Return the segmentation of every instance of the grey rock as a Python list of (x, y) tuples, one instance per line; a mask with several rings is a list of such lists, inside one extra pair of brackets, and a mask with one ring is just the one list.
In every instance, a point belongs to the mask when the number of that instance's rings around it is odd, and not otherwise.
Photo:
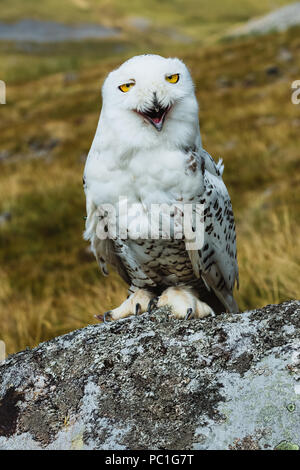
[(116, 28), (110, 28), (96, 24), (85, 24), (69, 25), (53, 21), (45, 21), (34, 19), (23, 19), (13, 23), (8, 23), (0, 22), (0, 40), (18, 41), (25, 42), (52, 43), (70, 40), (73, 41), (87, 39), (116, 37), (120, 33)]
[(29, 139), (28, 144), (29, 149), (37, 155), (42, 156), (46, 154), (51, 151), (60, 144), (60, 140), (58, 139), (53, 138), (45, 139), (33, 137)]
[(293, 59), (293, 55), (288, 48), (284, 47), (281, 47), (279, 50), (278, 54), (277, 59), (282, 62), (291, 62)]
[(10, 152), (9, 151), (5, 149), (6, 150), (1, 150), (0, 153), (0, 162), (3, 161), (7, 160), (10, 156)]
[(252, 19), (245, 24), (236, 28), (231, 32), (234, 36), (254, 34), (265, 34), (269, 32), (278, 31), (283, 31), (288, 29), (291, 27), (300, 25), (300, 2), (295, 2), (275, 10), (270, 13), (259, 18)]
[(173, 318), (163, 309), (111, 323), (91, 325), (39, 345), (36, 349), (22, 351), (7, 358), (0, 366), (0, 449), (249, 449), (300, 448), (300, 301), (290, 301), (279, 305), (271, 305), (241, 314), (224, 314), (200, 320), (179, 321)]
[(0, 213), (0, 226), (4, 225), (11, 220), (12, 214), (9, 212), (2, 212), (4, 213)]
[(275, 65), (272, 65), (268, 66), (265, 70), (267, 75), (272, 76), (276, 76), (280, 74), (280, 70), (278, 66)]

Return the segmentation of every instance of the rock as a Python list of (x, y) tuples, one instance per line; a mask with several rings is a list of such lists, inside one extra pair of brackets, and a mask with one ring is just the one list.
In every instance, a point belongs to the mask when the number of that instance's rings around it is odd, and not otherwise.
[(293, 60), (293, 56), (289, 49), (285, 47), (281, 47), (279, 50), (278, 54), (277, 59), (282, 62), (290, 62)]
[(6, 149), (1, 151), (0, 152), (0, 162), (6, 160), (10, 157), (11, 153), (7, 150)]
[(276, 76), (280, 74), (280, 70), (279, 70), (278, 66), (274, 65), (272, 65), (268, 66), (265, 70), (266, 74), (272, 76)]
[(300, 25), (300, 2), (295, 2), (275, 10), (268, 14), (259, 18), (252, 19), (243, 25), (238, 27), (231, 31), (231, 35), (236, 36), (254, 34), (265, 34), (269, 32), (278, 31), (284, 31), (291, 27)]
[(31, 137), (28, 142), (28, 146), (32, 152), (39, 156), (42, 156), (51, 152), (54, 148), (58, 146), (60, 142), (60, 140), (56, 138), (51, 138), (47, 139), (41, 138)]
[(241, 314), (224, 314), (200, 320), (179, 321), (170, 317), (167, 310), (163, 309), (111, 323), (91, 325), (44, 343), (32, 350), (26, 350), (10, 356), (0, 366), (0, 449), (261, 449), (298, 449), (300, 442), (300, 301), (290, 301), (279, 305), (271, 305)]
[(116, 37), (119, 35), (119, 31), (116, 29), (97, 24), (77, 24), (69, 25), (53, 21), (45, 21), (27, 18), (19, 21), (7, 23), (0, 21), (0, 40), (13, 41), (45, 43), (51, 43), (68, 41), (72, 41), (92, 39), (102, 39)]
[(2, 212), (4, 213), (0, 213), (0, 226), (4, 225), (11, 220), (12, 214), (9, 212)]

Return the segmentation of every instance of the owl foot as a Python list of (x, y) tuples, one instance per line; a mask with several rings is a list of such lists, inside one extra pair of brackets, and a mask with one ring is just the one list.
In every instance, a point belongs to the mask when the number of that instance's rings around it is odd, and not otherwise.
[(193, 290), (187, 287), (169, 287), (162, 293), (157, 304), (157, 307), (169, 306), (171, 308), (172, 314), (175, 318), (185, 319), (198, 318), (203, 318), (209, 315), (214, 315), (213, 310), (205, 303), (199, 300)]
[(186, 320), (190, 319), (194, 317), (194, 313), (192, 308), (188, 308), (185, 316), (185, 320)]
[(106, 312), (102, 315), (96, 315), (96, 318), (106, 323), (109, 321), (113, 321), (133, 315), (138, 315), (148, 311), (148, 307), (151, 301), (155, 296), (151, 293), (143, 289), (139, 289), (128, 297), (120, 306), (112, 310)]
[(157, 304), (159, 299), (158, 297), (154, 297), (149, 301), (147, 309), (148, 314), (149, 313), (151, 313), (157, 306)]

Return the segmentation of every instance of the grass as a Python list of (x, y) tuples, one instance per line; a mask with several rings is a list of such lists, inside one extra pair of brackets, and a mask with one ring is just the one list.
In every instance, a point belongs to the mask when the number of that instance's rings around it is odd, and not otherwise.
[[(55, 67), (59, 56), (67, 62), (69, 44), (54, 53), (53, 68), (26, 78), (26, 63), (20, 64), (20, 76), (8, 83), (7, 105), (0, 107), (0, 195), (0, 213), (9, 212), (12, 218), (0, 226), (0, 336), (6, 343), (8, 353), (36, 345), (41, 341), (94, 322), (93, 315), (117, 305), (125, 296), (126, 288), (114, 272), (107, 279), (101, 275), (82, 235), (84, 226), (85, 204), (81, 181), (85, 158), (94, 136), (100, 109), (100, 86), (106, 74), (135, 50), (132, 44), (129, 49), (114, 55), (108, 53), (97, 58), (95, 51), (90, 51), (91, 62), (80, 62), (74, 75), (69, 76), (69, 65)], [(229, 189), (236, 217), (241, 286), (237, 296), (241, 309), (252, 308), (299, 297), (300, 219), (299, 173), (299, 107), (291, 103), (291, 82), (300, 77), (300, 30), (294, 29), (286, 33), (221, 43), (200, 48), (193, 45), (181, 46), (180, 56), (188, 65), (196, 82), (204, 147), (217, 158), (221, 156), (225, 163), (224, 179)], [(177, 55), (176, 46), (171, 44), (159, 48), (163, 55)], [(291, 52), (291, 62), (282, 60), (279, 52), (284, 48)], [(29, 61), (46, 62), (46, 56), (39, 59), (30, 54)], [(159, 50), (155, 43), (146, 50)]]
[(238, 230), (239, 240), (239, 254), (240, 276), (243, 282), (238, 298), (242, 307), (251, 309), (254, 306), (269, 303), (278, 303), (287, 299), (294, 299), (299, 298), (299, 277), (300, 255), (300, 231), (291, 218), (287, 206), (278, 213), (269, 213), (267, 217), (256, 230), (255, 225), (241, 228)]
[(33, 43), (24, 50), (22, 46), (17, 45), (7, 42), (0, 42), (1, 79), (10, 84), (22, 83), (58, 73), (66, 73), (70, 72), (75, 73), (91, 66), (96, 63), (102, 62), (113, 57), (117, 60), (122, 60), (124, 53), (130, 54), (137, 50), (130, 41), (113, 39), (100, 41), (92, 40), (81, 41), (77, 43), (67, 42), (54, 44), (35, 44)]

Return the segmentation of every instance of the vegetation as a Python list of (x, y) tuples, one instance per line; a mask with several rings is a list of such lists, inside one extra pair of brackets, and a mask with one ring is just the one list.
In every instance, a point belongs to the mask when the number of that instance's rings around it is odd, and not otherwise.
[[(91, 41), (78, 44), (47, 45), (24, 52), (7, 43), (0, 46), (0, 58), (4, 76), (7, 81), (7, 104), (0, 107), (0, 214), (11, 214), (0, 224), (0, 338), (5, 341), (9, 353), (36, 345), (41, 341), (96, 321), (92, 316), (117, 305), (125, 296), (126, 288), (114, 272), (107, 279), (101, 275), (82, 235), (84, 227), (85, 203), (81, 180), (85, 159), (94, 135), (101, 105), (100, 88), (105, 75), (129, 56), (143, 51), (180, 56), (188, 65), (195, 80), (200, 107), (200, 119), (204, 146), (215, 158), (222, 157), (225, 163), (224, 178), (231, 195), (237, 223), (240, 276), (240, 290), (237, 295), (241, 310), (299, 297), (300, 256), (299, 199), (299, 107), (291, 103), (291, 82), (300, 78), (300, 30), (294, 29), (285, 33), (220, 42), (202, 47), (194, 43), (181, 45), (179, 54), (177, 43), (155, 38), (147, 43), (143, 35), (137, 47), (129, 35), (122, 39), (122, 48), (117, 48), (117, 41)], [(177, 1), (173, 11), (178, 23), (184, 26), (188, 18), (194, 18), (198, 28), (201, 20), (192, 14), (195, 2), (189, 2), (191, 9), (180, 16), (182, 2)], [(234, 10), (244, 20), (243, 12), (256, 13), (268, 7), (269, 2), (247, 0), (248, 9)], [(12, 19), (24, 2), (3, 0), (6, 19)], [(93, 19), (92, 9), (103, 2), (78, 0), (78, 4), (88, 4), (91, 10), (82, 8), (80, 21)], [(69, 14), (65, 2), (52, 2), (63, 19), (72, 21), (78, 18)], [(160, 7), (165, 11), (169, 2), (153, 1), (152, 15)], [(131, 2), (132, 14), (146, 16), (140, 9), (140, 2)], [(104, 2), (108, 11), (121, 8), (121, 2)], [(38, 2), (39, 17), (46, 17), (45, 2)], [(54, 8), (47, 17), (57, 18)], [(225, 13), (219, 11), (219, 17), (227, 21)], [(27, 7), (36, 2), (27, 0)], [(168, 21), (163, 13), (162, 21)]]

